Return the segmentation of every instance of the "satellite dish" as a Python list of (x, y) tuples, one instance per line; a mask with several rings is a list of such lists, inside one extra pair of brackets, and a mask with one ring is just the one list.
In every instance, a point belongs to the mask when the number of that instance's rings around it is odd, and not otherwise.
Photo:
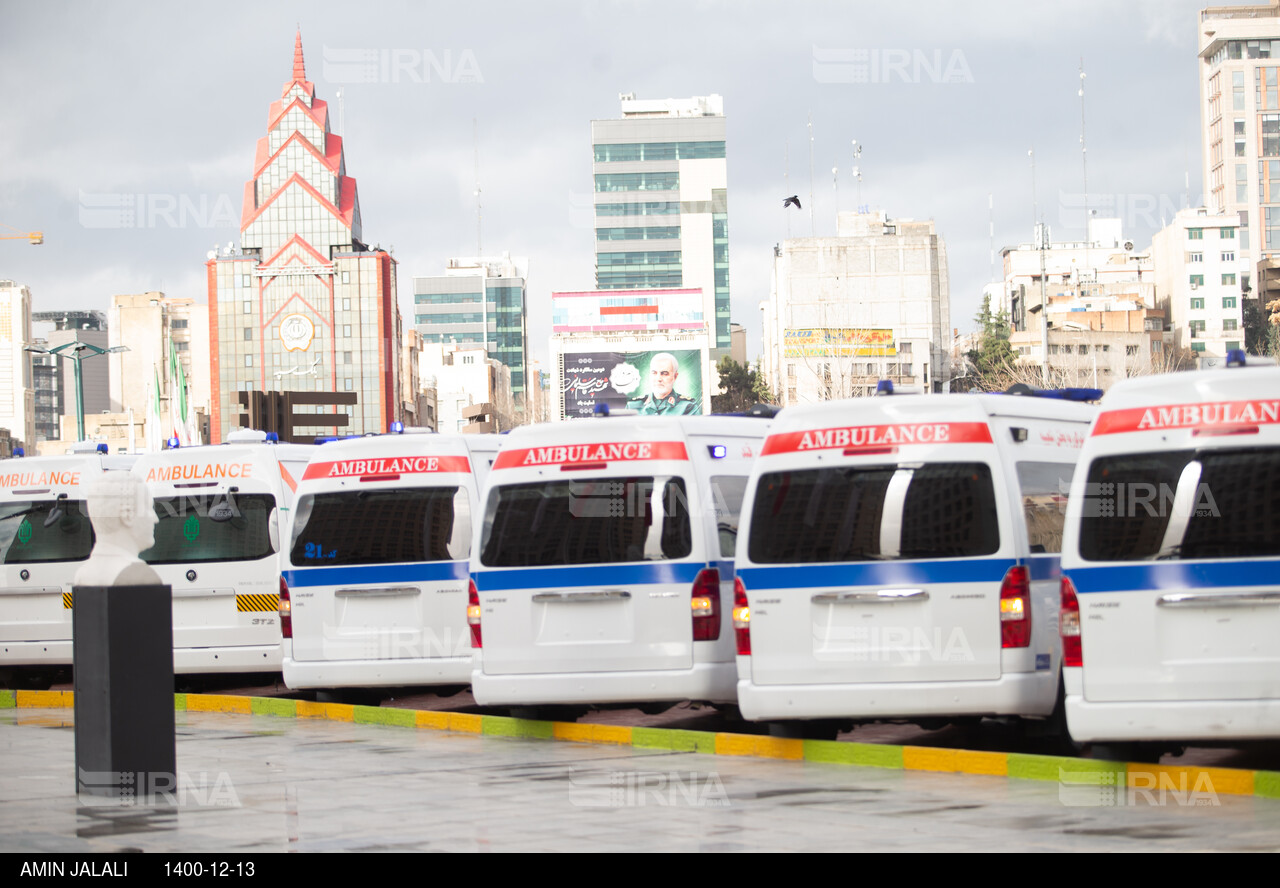
[(1132, 251), (1134, 248), (1134, 243), (1131, 241), (1126, 241), (1124, 244), (1124, 249), (1127, 251)]
[(207, 253), (207, 259), (212, 260), (217, 258), (217, 250), (212, 250)]

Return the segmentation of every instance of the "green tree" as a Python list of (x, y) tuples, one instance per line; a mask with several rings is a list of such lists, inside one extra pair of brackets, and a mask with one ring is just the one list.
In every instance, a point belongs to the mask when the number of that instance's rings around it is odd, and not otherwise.
[(1017, 356), (1010, 342), (1011, 328), (1006, 311), (992, 314), (989, 295), (984, 297), (982, 309), (974, 319), (980, 331), (976, 347), (967, 354), (973, 369), (972, 375), (976, 378), (974, 388), (981, 390), (1000, 390), (1000, 379), (1014, 364)]
[(712, 395), (712, 410), (717, 413), (733, 413), (744, 412), (756, 403), (773, 403), (774, 400), (757, 362), (754, 368), (738, 363), (728, 356), (723, 356), (717, 365), (720, 385), (725, 394)]

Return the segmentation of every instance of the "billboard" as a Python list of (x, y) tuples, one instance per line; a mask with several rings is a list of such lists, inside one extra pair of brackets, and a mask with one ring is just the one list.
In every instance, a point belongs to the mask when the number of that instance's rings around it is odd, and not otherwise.
[(846, 328), (784, 329), (784, 357), (890, 357), (896, 355), (894, 335), (892, 329)]
[(563, 358), (564, 369), (561, 383), (564, 396), (564, 417), (571, 418), (592, 415), (599, 403), (607, 403), (611, 409), (628, 408), (643, 414), (676, 415), (694, 415), (703, 413), (702, 350), (687, 349), (670, 351), (564, 353)]

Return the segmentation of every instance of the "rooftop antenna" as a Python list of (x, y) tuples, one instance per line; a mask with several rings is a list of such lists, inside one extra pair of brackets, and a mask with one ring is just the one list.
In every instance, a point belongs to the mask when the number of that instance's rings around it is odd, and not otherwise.
[(857, 203), (856, 208), (859, 213), (863, 212), (861, 202), (861, 187), (862, 175), (859, 163), (862, 153), (863, 147), (855, 138), (852, 142), (855, 165), (852, 169), (852, 173), (856, 183), (856, 199)]
[[(784, 193), (789, 191), (789, 139), (784, 141)], [(785, 213), (787, 221), (787, 239), (791, 238), (790, 213)]]
[[(1079, 74), (1080, 84), (1078, 93), (1081, 105), (1081, 132), (1080, 136), (1084, 199), (1085, 221), (1085, 269), (1092, 269), (1089, 255), (1090, 247), (1090, 240), (1089, 223), (1090, 219), (1087, 168), (1087, 154), (1085, 120), (1085, 82), (1086, 74), (1083, 69), (1083, 60), (1081, 56)], [(1084, 295), (1082, 286), (1080, 295)]]
[(475, 159), (475, 187), (474, 194), (476, 201), (477, 233), (477, 257), (483, 256), (482, 243), (482, 231), (481, 227), (482, 221), (481, 191), (479, 179), (478, 128), (477, 120), (473, 117), (473, 139)]
[(837, 225), (837, 234), (838, 232), (838, 219), (840, 208), (838, 181), (838, 160), (837, 165), (833, 165), (831, 172), (833, 176), (833, 189), (835, 197), (835, 205)]

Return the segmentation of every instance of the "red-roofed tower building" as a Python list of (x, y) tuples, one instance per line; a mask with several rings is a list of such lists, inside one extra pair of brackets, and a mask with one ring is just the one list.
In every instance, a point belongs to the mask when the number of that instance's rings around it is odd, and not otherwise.
[(314, 83), (307, 81), (300, 32), (295, 41), (292, 77), (269, 110), (267, 134), (258, 141), (252, 180), (245, 185), (239, 250), (210, 257), (207, 265), (210, 316), (213, 443), (240, 427), (240, 391), (352, 392), (358, 397), (354, 407), (295, 407), (295, 412), (348, 413), (345, 427), (318, 417), (316, 426), (298, 430), (308, 434), (380, 432), (400, 416), (397, 381), (400, 334), (395, 261), (388, 253), (365, 247), (355, 180), (346, 174), (342, 138), (331, 133), (327, 103), (315, 97)]

